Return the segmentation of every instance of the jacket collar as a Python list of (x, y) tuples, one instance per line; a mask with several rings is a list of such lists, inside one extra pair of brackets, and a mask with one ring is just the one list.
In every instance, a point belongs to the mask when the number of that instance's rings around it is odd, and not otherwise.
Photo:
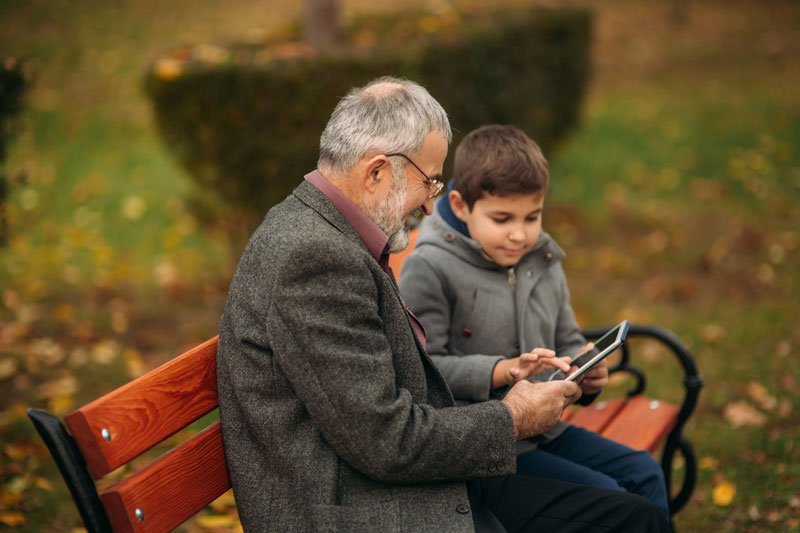
[(389, 237), (363, 211), (340, 191), (317, 170), (305, 175), (305, 181), (310, 183), (326, 196), (346, 221), (355, 231), (377, 262), (381, 263), (384, 255), (388, 261), (388, 245)]

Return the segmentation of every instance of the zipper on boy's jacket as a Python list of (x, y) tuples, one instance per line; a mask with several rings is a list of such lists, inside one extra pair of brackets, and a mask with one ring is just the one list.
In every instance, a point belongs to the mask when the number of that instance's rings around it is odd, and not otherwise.
[(509, 267), (508, 270), (508, 281), (511, 286), (514, 287), (516, 286), (516, 276), (515, 271), (513, 267)]

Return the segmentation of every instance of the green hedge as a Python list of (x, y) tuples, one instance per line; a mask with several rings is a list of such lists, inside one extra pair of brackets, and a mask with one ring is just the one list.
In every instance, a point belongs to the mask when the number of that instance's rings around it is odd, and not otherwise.
[(320, 135), (337, 101), (350, 89), (380, 75), (397, 75), (420, 82), (441, 102), (449, 114), (456, 143), (463, 134), (486, 123), (512, 123), (524, 129), (549, 153), (578, 122), (580, 105), (589, 75), (590, 12), (576, 9), (520, 8), (501, 11), (476, 10), (468, 13), (410, 14), (356, 19), (347, 31), (346, 44), (321, 55), (296, 42), (180, 47), (156, 61), (146, 75), (146, 88), (154, 107), (156, 119), (165, 140), (200, 187), (200, 204), (207, 214), (210, 204), (223, 208), (215, 213), (236, 213), (244, 217), (249, 227), (297, 185), (303, 174), (315, 167)]
[(26, 90), (27, 82), (22, 69), (21, 63), (15, 58), (9, 57), (2, 61), (0, 65), (0, 245), (6, 244), (8, 236), (8, 226), (5, 208), (10, 188), (9, 182), (4, 169), (4, 165), (10, 141), (14, 132), (14, 120), (21, 111), (23, 106), (23, 96)]

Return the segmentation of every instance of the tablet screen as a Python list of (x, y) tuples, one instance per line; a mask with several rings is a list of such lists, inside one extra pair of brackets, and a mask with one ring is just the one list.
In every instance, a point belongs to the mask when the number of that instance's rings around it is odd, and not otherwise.
[(575, 371), (568, 375), (565, 379), (573, 381), (582, 375), (620, 347), (626, 338), (629, 326), (627, 321), (623, 321), (611, 329), (594, 343), (596, 352)]

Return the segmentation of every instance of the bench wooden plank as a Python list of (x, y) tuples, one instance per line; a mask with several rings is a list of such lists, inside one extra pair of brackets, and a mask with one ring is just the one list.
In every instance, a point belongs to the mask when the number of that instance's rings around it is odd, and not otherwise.
[(588, 406), (579, 408), (571, 417), (569, 420), (570, 424), (595, 432), (600, 433), (605, 429), (624, 406), (626, 402), (624, 398), (615, 398), (604, 401), (598, 401)]
[(675, 424), (678, 418), (679, 408), (672, 404), (640, 396), (635, 396), (626, 402), (624, 408), (602, 432), (603, 436), (626, 445), (634, 449), (643, 450), (653, 453), (659, 447)]
[[(155, 462), (121, 481), (100, 495), (114, 531), (129, 532), (170, 531), (195, 514), (230, 488), (219, 422), (215, 422), (192, 438), (161, 456)], [(141, 514), (137, 518), (137, 508)]]
[[(216, 359), (217, 337), (214, 337), (133, 381), (90, 403), (65, 417), (65, 422), (82, 453), (93, 478), (98, 479), (126, 463), (217, 407), (216, 382)], [(107, 439), (102, 436), (107, 432)]]

